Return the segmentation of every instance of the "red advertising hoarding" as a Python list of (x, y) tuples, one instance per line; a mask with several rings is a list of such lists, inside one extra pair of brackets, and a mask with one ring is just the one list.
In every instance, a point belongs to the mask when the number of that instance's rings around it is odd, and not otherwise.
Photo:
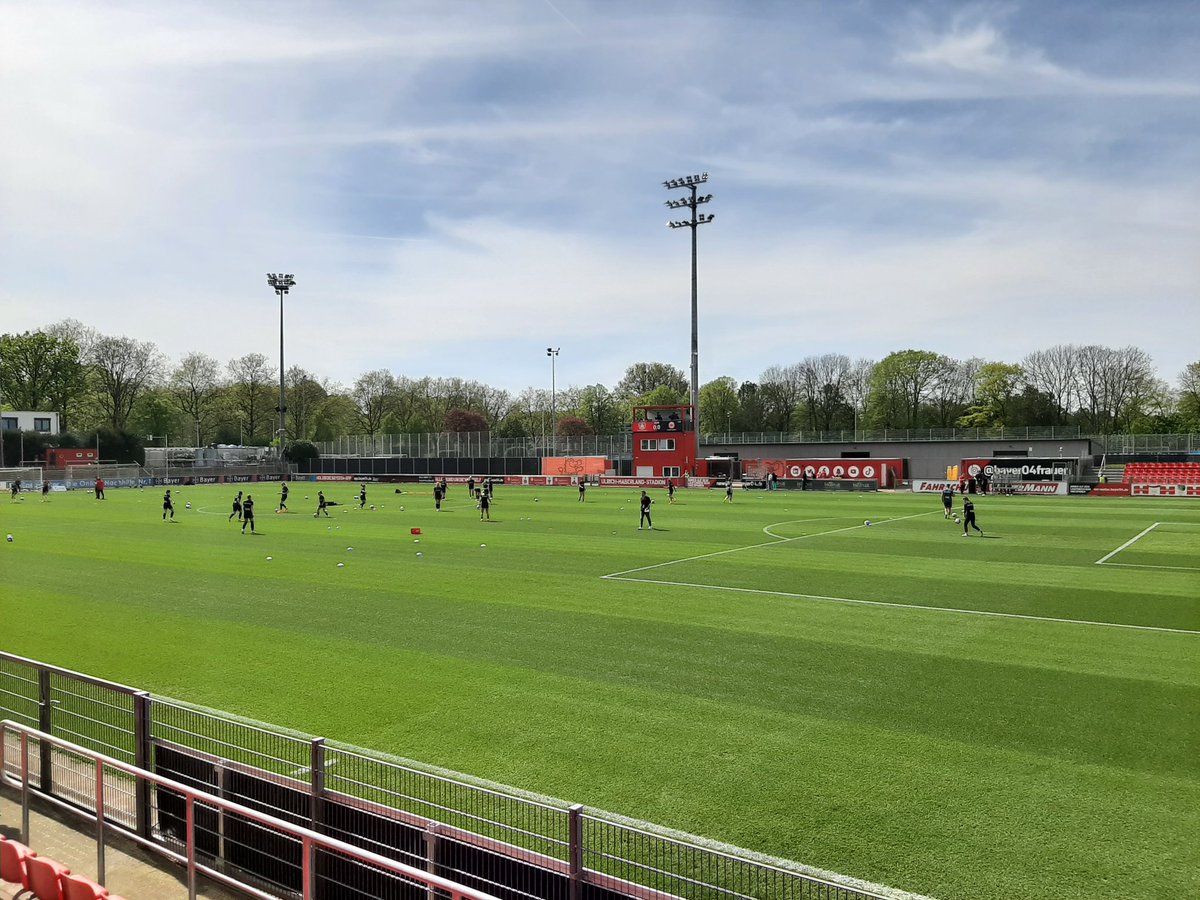
[(809, 479), (823, 480), (836, 479), (871, 480), (878, 481), (880, 487), (890, 487), (903, 478), (904, 470), (904, 460), (900, 458), (812, 458), (808, 459), (769, 459), (743, 460), (741, 466), (743, 477), (761, 479), (773, 472), (779, 479), (794, 480), (802, 479), (806, 473)]

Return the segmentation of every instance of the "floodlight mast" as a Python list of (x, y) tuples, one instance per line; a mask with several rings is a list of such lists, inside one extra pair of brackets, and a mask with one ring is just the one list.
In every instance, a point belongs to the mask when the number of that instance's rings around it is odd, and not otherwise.
[(665, 205), (671, 210), (686, 209), (690, 211), (690, 218), (668, 221), (667, 226), (673, 229), (687, 227), (691, 229), (691, 365), (690, 378), (691, 386), (692, 428), (696, 433), (699, 442), (700, 418), (698, 360), (698, 324), (697, 227), (712, 221), (715, 216), (697, 212), (697, 207), (713, 200), (713, 194), (699, 195), (697, 189), (708, 181), (708, 172), (664, 181), (663, 186), (669, 190), (686, 189), (690, 193), (676, 199), (666, 201)]
[(553, 455), (557, 455), (557, 445), (556, 396), (555, 369), (556, 359), (559, 354), (561, 348), (548, 348), (546, 349), (547, 356), (551, 358), (552, 370), (551, 416), (551, 445)]
[(293, 274), (284, 274), (268, 273), (267, 282), (279, 296), (280, 306), (280, 338), (279, 401), (278, 407), (279, 419), (278, 437), (279, 441), (279, 450), (282, 457), (286, 433), (285, 378), (284, 353), (284, 297), (295, 284), (295, 280)]

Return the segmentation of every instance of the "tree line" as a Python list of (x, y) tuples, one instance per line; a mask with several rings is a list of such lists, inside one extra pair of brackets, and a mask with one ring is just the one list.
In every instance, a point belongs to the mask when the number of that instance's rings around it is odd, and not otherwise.
[[(1200, 431), (1200, 361), (1187, 366), (1172, 386), (1157, 376), (1150, 356), (1139, 348), (1063, 344), (1033, 352), (1017, 363), (953, 358), (927, 350), (900, 350), (876, 361), (829, 353), (766, 368), (755, 382), (719, 377), (701, 386), (701, 424), (704, 432), (777, 431), (1074, 425), (1093, 433)], [(79, 434), (100, 429), (141, 439), (151, 435), (175, 445), (270, 444), (278, 435), (278, 370), (263, 353), (251, 353), (225, 362), (198, 351), (170, 361), (153, 343), (103, 334), (72, 319), (26, 333), (0, 335), (0, 404), (11, 409), (59, 412), (63, 430)], [(464, 378), (416, 378), (381, 369), (365, 372), (348, 387), (296, 365), (286, 370), (286, 441), (328, 441), (343, 435), (489, 431), (497, 437), (609, 434), (627, 430), (632, 406), (687, 404), (690, 388), (683, 370), (662, 362), (634, 363), (614, 385), (570, 386), (556, 392), (551, 422), (551, 391), (533, 386), (516, 393)]]

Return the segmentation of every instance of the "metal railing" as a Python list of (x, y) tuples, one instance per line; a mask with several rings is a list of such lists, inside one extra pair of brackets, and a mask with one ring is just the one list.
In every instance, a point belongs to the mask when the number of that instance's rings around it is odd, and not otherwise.
[[(267, 834), (298, 848), (299, 897), (310, 900), (318, 894), (320, 880), (329, 881), (340, 891), (361, 892), (342, 875), (333, 881), (328, 873), (354, 871), (356, 884), (365, 878), (395, 882), (425, 889), (428, 896), (450, 900), (498, 900), (489, 894), (345, 842), (287, 822), (263, 812), (189, 787), (182, 783), (11, 720), (0, 721), (0, 778), (10, 786), (20, 786), (23, 842), (37, 847), (30, 830), (31, 772), (31, 744), (38, 744), (39, 754), (49, 748), (57, 768), (74, 775), (79, 787), (69, 803), (47, 797), (56, 807), (95, 821), (98, 883), (105, 884), (106, 833), (110, 828), (162, 855), (186, 865), (188, 900), (196, 899), (198, 874), (265, 900), (280, 896), (232, 876), (212, 863), (198, 846), (204, 818), (215, 819), (223, 834), (223, 824), (234, 818), (260, 839)], [(115, 823), (110, 801), (113, 791), (129, 796), (131, 784), (153, 786), (152, 796), (170, 794), (182, 798), (185, 808), (182, 853), (131, 832), (116, 818)], [(13, 743), (19, 748), (19, 760), (9, 759)]]
[[(0, 651), (0, 716), (15, 723), (172, 781), (376, 853), (394, 856), (454, 881), (479, 886), (509, 900), (555, 898), (581, 899), (585, 884), (595, 899), (684, 897), (711, 900), (872, 900), (914, 896), (845, 878), (551, 798), (540, 797), (437, 769), (165, 698)], [(240, 819), (236, 828), (224, 826), (218, 811), (203, 807), (199, 841), (214, 868), (229, 863), (291, 890), (299, 890), (297, 847), (255, 833)], [(109, 802), (109, 818), (145, 840), (176, 845), (183, 839), (186, 816), (182, 796), (150, 789), (152, 782), (142, 779), (125, 786), (120, 803)], [(54, 744), (44, 740), (38, 748), (38, 763), (25, 777), (43, 793), (86, 807), (87, 789), (53, 757)], [(353, 896), (390, 897), (364, 888)]]

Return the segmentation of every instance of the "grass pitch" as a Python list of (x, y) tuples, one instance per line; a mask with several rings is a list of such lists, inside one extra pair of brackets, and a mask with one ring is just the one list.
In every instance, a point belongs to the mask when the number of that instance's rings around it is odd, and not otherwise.
[(112, 490), (104, 503), (83, 492), (0, 503), (0, 530), (15, 537), (1, 547), (0, 648), (154, 691), (668, 825), (847, 874), (943, 898), (1151, 898), (1200, 896), (1200, 506), (1190, 501), (981, 498), (976, 505), (983, 539), (943, 519), (938, 496), (739, 492), (728, 505), (720, 492), (681, 491), (674, 506), (655, 490), (654, 531), (637, 531), (637, 491), (593, 488), (581, 504), (574, 489), (497, 487), (492, 523), (483, 522), (459, 485), (436, 514), (428, 487), (370, 485), (371, 511), (350, 508), (357, 485), (325, 485), (332, 517), (313, 519), (317, 485), (296, 482), (287, 515), (273, 514), (278, 489), (257, 485), (259, 537), (243, 536), (227, 518), (234, 491), (227, 486), (179, 489), (175, 526), (161, 522), (161, 490)]

